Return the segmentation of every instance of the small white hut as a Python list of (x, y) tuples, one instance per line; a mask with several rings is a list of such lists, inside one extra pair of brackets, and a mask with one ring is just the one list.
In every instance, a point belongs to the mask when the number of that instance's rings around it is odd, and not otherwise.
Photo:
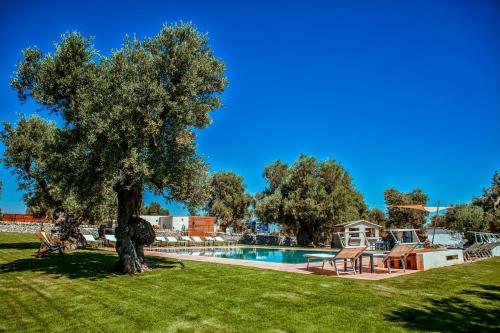
[[(375, 242), (379, 240), (380, 236), (380, 228), (381, 228), (378, 224), (365, 220), (355, 220), (357, 221), (352, 221), (335, 225), (333, 230), (335, 234), (340, 233), (342, 237), (345, 244), (350, 244), (352, 245), (357, 244), (362, 245), (373, 246)], [(338, 237), (334, 237), (334, 247), (338, 248), (343, 247)], [(364, 244), (364, 237), (360, 234), (363, 233), (366, 235), (366, 241), (369, 244)]]

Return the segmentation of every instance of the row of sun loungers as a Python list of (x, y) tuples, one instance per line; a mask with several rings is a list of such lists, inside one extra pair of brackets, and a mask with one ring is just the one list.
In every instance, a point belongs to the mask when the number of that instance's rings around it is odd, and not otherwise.
[(177, 237), (169, 236), (165, 237), (161, 236), (156, 236), (156, 244), (160, 246), (164, 244), (168, 246), (170, 244), (174, 245), (189, 246), (193, 245), (197, 246), (198, 245), (203, 246), (219, 244), (226, 245), (224, 244), (231, 245), (235, 243), (234, 241), (224, 240), (221, 236), (212, 237), (208, 236), (203, 240), (198, 236), (193, 236), (191, 237), (187, 236), (183, 236), (179, 239), (175, 238)]
[[(357, 263), (360, 257), (367, 248), (366, 246), (362, 246), (358, 247), (345, 247), (335, 254), (324, 254), (320, 253), (316, 254), (303, 254), (308, 259), (307, 270), (309, 269), (310, 261), (312, 259), (318, 259), (322, 261), (322, 270), (324, 267), (326, 262), (335, 267), (336, 274), (339, 275), (339, 271), (337, 265), (337, 261), (341, 260), (345, 263), (349, 263), (353, 274), (356, 274)], [(405, 263), (408, 256), (418, 245), (418, 243), (403, 243), (399, 244), (396, 244), (390, 252), (386, 254), (382, 254), (384, 263), (388, 268), (388, 273), (391, 273), (391, 267), (393, 262), (400, 261), (404, 272), (406, 271)]]
[[(236, 242), (227, 240), (226, 240), (219, 236), (213, 237), (208, 236), (203, 240), (198, 236), (181, 236), (180, 240), (175, 237), (171, 236), (157, 236), (155, 239), (155, 244), (158, 246), (166, 245), (183, 246), (193, 246), (222, 245), (231, 245)], [(87, 244), (93, 247), (99, 247), (105, 245), (111, 245), (111, 243), (116, 243), (116, 239), (115, 235), (106, 235), (104, 240), (99, 239), (95, 239), (93, 235), (87, 234), (89, 235), (83, 235)]]
[(488, 258), (492, 256), (492, 250), (500, 244), (496, 243), (486, 243), (476, 242), (469, 247), (464, 250), (463, 255), (464, 256), (464, 260), (469, 261), (484, 259)]

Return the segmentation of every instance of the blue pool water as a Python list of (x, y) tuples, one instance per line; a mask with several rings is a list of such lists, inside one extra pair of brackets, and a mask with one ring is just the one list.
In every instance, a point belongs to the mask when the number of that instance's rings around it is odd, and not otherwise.
[(189, 249), (180, 249), (156, 248), (152, 251), (198, 256), (206, 256), (232, 259), (247, 260), (281, 263), (295, 264), (306, 263), (307, 259), (302, 255), (309, 253), (319, 253), (334, 254), (334, 252), (287, 249), (257, 248), (211, 248)]

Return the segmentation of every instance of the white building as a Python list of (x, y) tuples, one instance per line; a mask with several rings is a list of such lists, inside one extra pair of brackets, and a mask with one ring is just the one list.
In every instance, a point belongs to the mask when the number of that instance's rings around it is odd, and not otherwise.
[(167, 216), (148, 215), (140, 215), (141, 218), (147, 221), (153, 226), (160, 226), (164, 218), (167, 218)]
[[(379, 240), (380, 236), (380, 227), (378, 224), (365, 220), (357, 220), (340, 224), (334, 225), (334, 233), (340, 233), (342, 239), (345, 243), (349, 245), (354, 244), (373, 246), (375, 242)], [(342, 245), (339, 238), (334, 236), (334, 246), (341, 249)], [(364, 244), (364, 237), (362, 237), (360, 233), (364, 233), (366, 240), (369, 244)]]
[(161, 227), (164, 229), (179, 231), (184, 231), (188, 230), (189, 220), (189, 216), (165, 216), (161, 221)]
[(427, 237), (428, 241), (434, 244), (445, 245), (454, 245), (460, 243), (463, 237), (461, 233), (443, 228), (439, 227), (428, 227), (427, 230)]

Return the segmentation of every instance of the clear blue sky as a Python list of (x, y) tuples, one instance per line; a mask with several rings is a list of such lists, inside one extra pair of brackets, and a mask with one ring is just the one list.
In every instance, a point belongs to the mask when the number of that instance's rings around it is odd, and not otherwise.
[[(207, 157), (213, 170), (232, 170), (243, 176), (251, 194), (261, 190), (265, 185), (262, 176), (263, 167), (277, 159), (292, 163), (301, 152), (321, 158), (334, 158), (348, 170), (370, 206), (383, 208), (383, 190), (391, 186), (404, 191), (419, 187), (429, 194), (431, 204), (467, 202), (489, 184), (494, 170), (500, 168), (500, 3), (496, 1), (452, 1), (337, 1), (267, 2), (241, 4), (236, 1), (82, 1), (71, 4), (67, 1), (13, 1), (0, 3), (0, 30), (2, 45), (0, 56), (0, 94), (1, 120), (12, 122), (22, 113), (29, 114), (37, 108), (31, 103), (21, 106), (7, 84), (24, 47), (36, 45), (45, 51), (51, 51), (53, 41), (66, 31), (79, 30), (85, 35), (95, 35), (95, 46), (104, 54), (119, 46), (125, 34), (135, 34), (141, 38), (156, 34), (164, 22), (193, 21), (201, 31), (209, 32), (215, 54), (226, 62), (229, 86), (223, 97), (225, 108), (213, 113), (213, 125), (199, 135), (199, 152)], [(24, 207), (14, 179), (3, 167), (0, 172), (4, 187), (0, 206), (6, 212), (24, 212)], [(175, 214), (184, 213), (181, 206), (171, 205)], [(147, 193), (146, 203), (154, 198)]]

